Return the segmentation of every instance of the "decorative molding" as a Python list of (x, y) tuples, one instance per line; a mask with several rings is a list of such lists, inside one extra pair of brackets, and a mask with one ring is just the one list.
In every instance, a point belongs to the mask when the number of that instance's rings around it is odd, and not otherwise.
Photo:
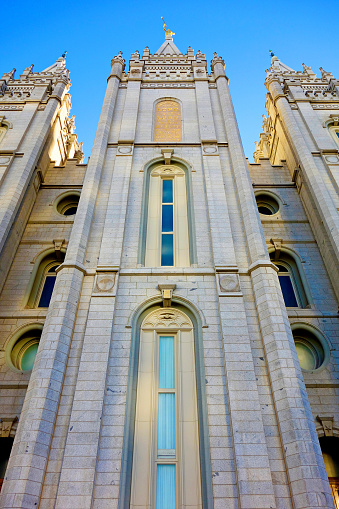
[(155, 82), (152, 82), (148, 83), (143, 83), (141, 84), (141, 88), (195, 88), (195, 86), (194, 82), (183, 83), (181, 82), (175, 83), (177, 82), (161, 82), (159, 83)]
[(129, 156), (133, 154), (133, 143), (120, 144), (120, 142), (117, 149), (117, 156), (124, 156), (128, 155)]
[(316, 104), (312, 103), (311, 105), (313, 109), (320, 109), (339, 110), (339, 105), (338, 103), (332, 104), (334, 103), (328, 104)]
[(23, 104), (21, 105), (9, 105), (1, 104), (0, 102), (0, 110), (23, 110), (24, 106)]
[(335, 165), (339, 164), (339, 157), (336, 155), (325, 155), (324, 157), (327, 163), (332, 164), (330, 165)]
[(234, 293), (238, 293), (241, 291), (239, 277), (237, 273), (229, 273), (225, 274), (221, 273), (219, 275), (219, 282), (220, 292), (223, 293), (233, 294)]
[(155, 311), (146, 317), (145, 321), (142, 325), (142, 329), (192, 329), (192, 324), (189, 320), (188, 317), (176, 309), (169, 307), (165, 310), (162, 308)]
[(202, 142), (202, 146), (203, 154), (206, 155), (211, 156), (215, 156), (219, 155), (218, 150), (218, 146), (217, 142)]
[(152, 177), (163, 176), (185, 176), (185, 171), (180, 168), (175, 166), (165, 165), (161, 165), (152, 170), (151, 175)]
[(94, 293), (112, 293), (115, 285), (116, 274), (111, 272), (105, 272), (107, 273), (102, 272), (104, 273), (97, 274), (96, 279), (94, 290)]

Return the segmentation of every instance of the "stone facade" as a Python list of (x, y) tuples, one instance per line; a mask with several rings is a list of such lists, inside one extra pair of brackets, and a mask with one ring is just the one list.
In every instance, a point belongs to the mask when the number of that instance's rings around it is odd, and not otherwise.
[[(196, 368), (197, 375), (202, 489), (202, 507), (210, 509), (302, 509), (334, 507), (318, 437), (339, 437), (338, 402), (338, 268), (339, 248), (338, 143), (335, 130), (339, 113), (339, 84), (330, 73), (323, 71), (320, 79), (306, 65), (303, 72), (295, 72), (273, 57), (267, 76), (267, 112), (253, 164), (246, 162), (222, 59), (215, 53), (209, 74), (205, 55), (190, 48), (182, 55), (167, 30), (165, 42), (153, 56), (147, 47), (141, 57), (137, 51), (131, 57), (127, 73), (122, 55), (114, 56), (89, 165), (82, 164), (82, 153), (74, 132), (74, 117), (70, 118), (69, 78), (64, 58), (39, 74), (27, 68), (19, 80), (10, 72), (0, 80), (0, 121), (5, 134), (0, 141), (0, 269), (1, 273), (0, 318), (0, 416), (4, 437), (15, 437), (0, 497), (0, 508), (81, 509), (130, 508), (135, 397), (140, 319), (155, 307), (178, 308), (192, 318), (199, 361)], [(147, 209), (147, 179), (153, 164), (184, 167), (188, 188), (190, 266), (146, 267), (144, 261)], [(13, 368), (10, 349), (32, 323), (43, 328), (32, 372)], [(305, 297), (298, 305), (286, 308), (277, 275), (279, 260), (294, 255)], [(30, 296), (35, 287), (39, 264), (47, 254), (60, 262), (49, 308), (33, 304)], [(301, 370), (292, 332), (301, 328), (320, 341), (324, 358), (314, 370)], [(158, 141), (154, 134), (156, 105), (163, 99), (180, 104), (182, 133), (168, 126), (168, 141)], [(61, 198), (82, 191), (76, 215), (62, 215), (57, 209)], [(259, 214), (255, 196), (268, 196), (280, 209), (270, 215)], [(179, 500), (178, 507), (194, 507)], [(154, 500), (140, 507), (155, 507)]]

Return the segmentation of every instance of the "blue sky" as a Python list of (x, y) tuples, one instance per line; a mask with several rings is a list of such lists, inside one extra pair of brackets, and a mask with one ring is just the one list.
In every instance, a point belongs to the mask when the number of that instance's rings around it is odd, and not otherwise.
[(79, 141), (83, 141), (86, 160), (90, 153), (104, 96), (111, 58), (121, 50), (128, 64), (131, 53), (137, 49), (141, 52), (148, 45), (153, 54), (164, 41), (161, 16), (165, 18), (169, 28), (176, 33), (173, 41), (184, 54), (188, 46), (205, 53), (209, 63), (215, 50), (224, 58), (231, 91), (241, 133), (246, 156), (252, 160), (254, 141), (259, 137), (264, 109), (266, 89), (264, 85), (265, 69), (270, 66), (269, 48), (285, 63), (296, 70), (302, 70), (302, 61), (312, 67), (317, 74), (320, 66), (331, 72), (339, 79), (339, 65), (337, 39), (337, 15), (336, 2), (327, 5), (311, 0), (275, 2), (259, 1), (174, 1), (168, 2), (146, 1), (142, 2), (90, 1), (63, 3), (17, 0), (14, 13), (11, 1), (2, 4), (3, 36), (3, 47), (0, 58), (0, 73), (7, 72), (15, 66), (18, 77), (24, 68), (34, 63), (34, 71), (40, 71), (53, 63), (67, 49), (67, 66), (71, 72), (72, 114), (76, 115), (76, 131)]

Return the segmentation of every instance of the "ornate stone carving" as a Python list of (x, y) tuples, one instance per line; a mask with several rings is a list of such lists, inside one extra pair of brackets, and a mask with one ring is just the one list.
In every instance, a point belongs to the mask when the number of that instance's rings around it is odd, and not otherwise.
[[(10, 157), (0, 157), (0, 165), (7, 165), (9, 163), (10, 159)], [(0, 140), (1, 138), (1, 127), (0, 129)]]
[(168, 329), (192, 329), (192, 324), (186, 315), (185, 315), (176, 309), (168, 307), (166, 310), (162, 308), (155, 311), (146, 317), (142, 325), (142, 329), (157, 329), (161, 328)]
[(178, 167), (169, 165), (163, 165), (154, 169), (151, 174), (152, 177), (159, 176), (175, 176), (173, 175), (180, 176), (184, 176), (185, 174), (184, 170)]
[(115, 274), (113, 273), (102, 273), (97, 275), (96, 283), (94, 292), (97, 293), (111, 293), (114, 287), (115, 283)]
[(219, 277), (219, 283), (221, 292), (240, 292), (240, 286), (238, 274), (220, 274)]

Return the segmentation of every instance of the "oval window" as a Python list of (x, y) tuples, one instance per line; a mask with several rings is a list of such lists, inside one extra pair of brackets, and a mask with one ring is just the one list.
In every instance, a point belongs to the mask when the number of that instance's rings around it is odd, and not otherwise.
[(318, 338), (309, 331), (301, 328), (293, 330), (293, 335), (300, 366), (304, 371), (313, 371), (321, 367), (323, 363), (325, 358), (325, 354), (324, 349)]
[(75, 215), (77, 211), (79, 201), (80, 197), (78, 194), (70, 194), (72, 195), (67, 195), (63, 197), (57, 202), (56, 207), (58, 213), (62, 215), (68, 216)]
[(21, 371), (27, 372), (32, 370), (37, 352), (42, 331), (39, 329), (31, 330), (24, 334), (17, 340), (12, 349), (10, 357), (12, 363), (15, 368)]
[(279, 210), (279, 204), (277, 200), (270, 195), (265, 193), (261, 193), (255, 195), (256, 200), (259, 213), (263, 215), (271, 215), (276, 214)]

